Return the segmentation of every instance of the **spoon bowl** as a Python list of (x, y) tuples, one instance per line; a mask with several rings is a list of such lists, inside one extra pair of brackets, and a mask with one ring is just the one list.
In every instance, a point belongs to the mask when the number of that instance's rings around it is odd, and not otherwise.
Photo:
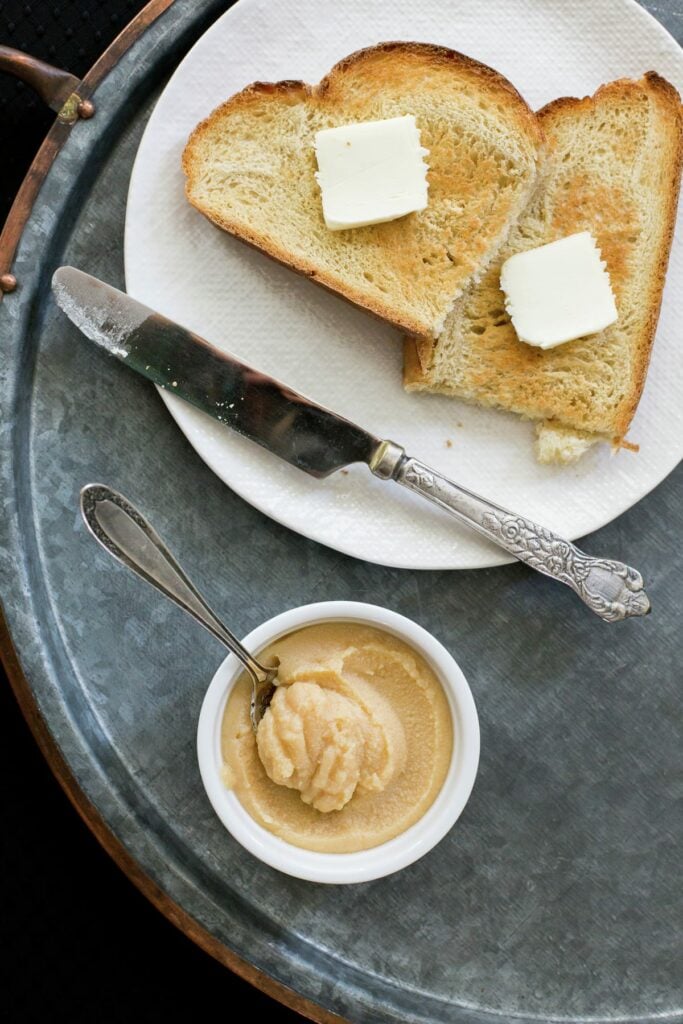
[(80, 496), (81, 514), (90, 533), (110, 555), (157, 589), (196, 620), (243, 663), (252, 681), (250, 716), (255, 733), (275, 691), (278, 665), (264, 666), (246, 649), (211, 609), (159, 536), (139, 510), (120, 493), (103, 484), (89, 484), (82, 488)]

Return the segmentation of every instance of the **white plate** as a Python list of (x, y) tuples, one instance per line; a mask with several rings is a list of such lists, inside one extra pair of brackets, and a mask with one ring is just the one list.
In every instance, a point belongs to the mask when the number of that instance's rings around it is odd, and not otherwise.
[[(659, 330), (645, 392), (629, 436), (641, 445), (641, 453), (612, 455), (603, 445), (569, 470), (538, 466), (532, 453), (532, 427), (513, 416), (472, 408), (452, 399), (404, 394), (401, 384), (401, 342), (397, 333), (219, 231), (185, 202), (180, 156), (190, 130), (220, 102), (253, 80), (301, 79), (316, 83), (338, 59), (358, 48), (388, 39), (431, 41), (461, 50), (497, 68), (515, 83), (534, 108), (558, 96), (591, 94), (602, 82), (655, 69), (683, 91), (683, 52), (663, 28), (632, 0), (461, 0), (457, 5), (443, 0), (346, 0), (332, 4), (311, 0), (240, 0), (199, 40), (172, 77), (154, 111), (140, 145), (131, 180), (125, 231), (126, 280), (129, 293), (256, 366), (383, 437), (387, 437), (468, 487), (573, 539), (599, 528), (642, 498), (676, 466), (683, 454), (683, 344), (680, 330), (683, 240), (679, 229), (674, 245)], [(170, 411), (197, 452), (221, 479), (261, 511), (306, 536), (365, 560), (412, 568), (471, 568), (501, 564), (510, 559), (444, 514), (394, 485), (379, 483), (360, 465), (321, 482), (308, 477), (171, 396), (163, 395)]]

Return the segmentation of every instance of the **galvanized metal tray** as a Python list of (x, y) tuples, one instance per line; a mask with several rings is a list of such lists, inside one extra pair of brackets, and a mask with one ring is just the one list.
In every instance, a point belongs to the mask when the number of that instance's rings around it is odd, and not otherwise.
[[(648, 620), (606, 626), (560, 588), (517, 565), (468, 573), (410, 572), (361, 563), (296, 536), (240, 501), (197, 459), (153, 390), (88, 345), (52, 306), (48, 285), (53, 267), (67, 261), (122, 285), (121, 236), (129, 171), (145, 121), (166, 76), (224, 3), (156, 3), (81, 90), (95, 102), (96, 115), (53, 139), (33, 176), (45, 177), (35, 201), (28, 191), (4, 241), (5, 272), (19, 224), (22, 233), (11, 269), (19, 284), (0, 306), (2, 441), (0, 568), (7, 625), (2, 652), (20, 701), (52, 765), (86, 820), (129, 875), (166, 914), (206, 949), (272, 994), (318, 1020), (393, 1021), (683, 1020), (681, 973), (681, 712), (679, 638), (683, 614), (681, 468), (636, 507), (591, 539), (590, 547), (643, 567), (655, 610)], [(193, 747), (201, 697), (222, 654), (191, 622), (98, 554), (77, 520), (77, 494), (83, 483), (97, 478), (123, 491), (146, 510), (220, 612), (241, 633), (289, 605), (329, 598), (358, 598), (394, 607), (428, 627), (455, 653), (472, 686), (482, 719), (482, 766), (471, 802), (455, 830), (424, 860), (388, 879), (356, 887), (318, 887), (279, 875), (252, 858), (224, 832), (203, 795)], [(683, 37), (683, 1), (648, 5), (671, 31)]]

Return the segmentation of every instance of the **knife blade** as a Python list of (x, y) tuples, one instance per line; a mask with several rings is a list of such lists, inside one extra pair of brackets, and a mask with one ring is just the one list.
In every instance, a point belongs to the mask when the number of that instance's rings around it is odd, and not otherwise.
[(57, 303), (86, 336), (158, 386), (173, 393), (307, 473), (319, 478), (354, 462), (370, 462), (381, 443), (378, 438), (218, 349), (197, 335), (109, 285), (73, 267), (61, 267), (53, 275), (53, 290)]
[(409, 455), (395, 442), (377, 437), (272, 378), (212, 346), (209, 342), (113, 287), (73, 267), (61, 267), (55, 273), (51, 282), (57, 304), (86, 336), (141, 375), (178, 396), (310, 475), (320, 478), (353, 463), (365, 463), (377, 478), (393, 481), (430, 500), (537, 571), (570, 587), (599, 616), (608, 622), (649, 613), (650, 605), (640, 574), (628, 565), (611, 559), (591, 557), (551, 531), (464, 488)]

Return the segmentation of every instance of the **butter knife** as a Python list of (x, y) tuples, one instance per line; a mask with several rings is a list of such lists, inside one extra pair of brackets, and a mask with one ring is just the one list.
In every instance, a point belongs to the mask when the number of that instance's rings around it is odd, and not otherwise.
[(264, 374), (223, 353), (203, 339), (100, 280), (71, 267), (61, 267), (53, 276), (52, 285), (57, 304), (86, 336), (150, 381), (182, 398), (299, 469), (321, 479), (352, 463), (365, 463), (377, 478), (394, 481), (432, 502), (537, 571), (570, 587), (598, 617), (611, 622), (646, 614), (651, 609), (640, 572), (616, 560), (591, 557), (551, 531), (464, 488), (407, 454), (399, 444), (373, 435)]

